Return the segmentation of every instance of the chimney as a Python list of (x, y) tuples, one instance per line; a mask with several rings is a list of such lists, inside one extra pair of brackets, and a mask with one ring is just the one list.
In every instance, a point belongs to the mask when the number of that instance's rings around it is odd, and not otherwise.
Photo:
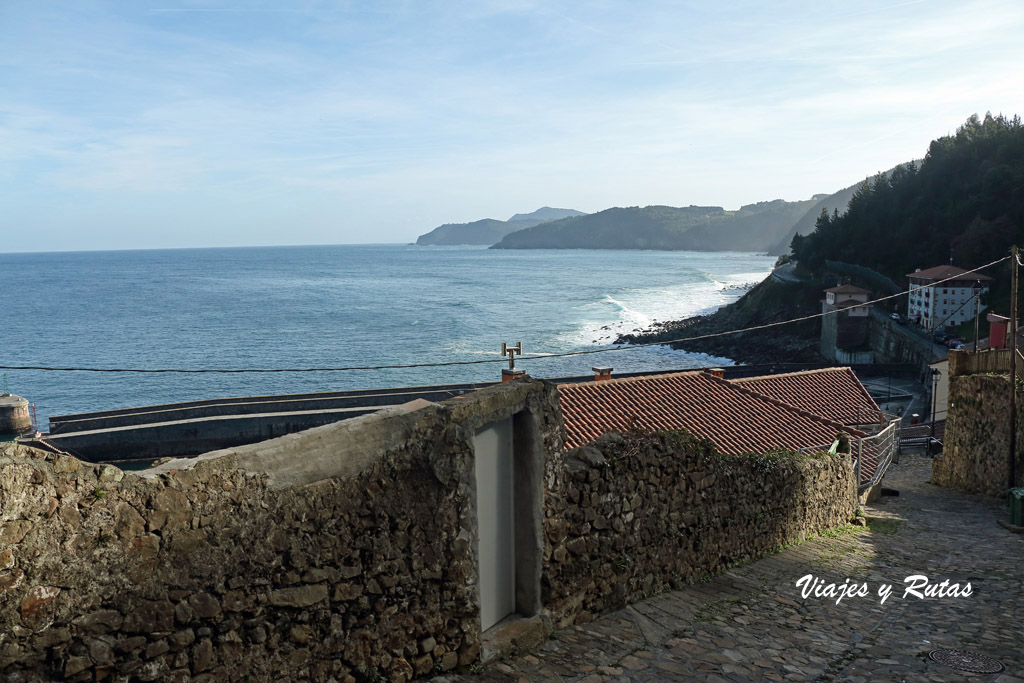
[(721, 368), (708, 368), (704, 370), (708, 374), (719, 379), (724, 379), (724, 370)]
[(525, 371), (521, 369), (506, 369), (502, 369), (501, 379), (502, 383), (507, 382), (524, 377), (525, 375)]
[(611, 375), (613, 368), (609, 366), (596, 366), (591, 368), (595, 374), (595, 381), (607, 381), (611, 379)]

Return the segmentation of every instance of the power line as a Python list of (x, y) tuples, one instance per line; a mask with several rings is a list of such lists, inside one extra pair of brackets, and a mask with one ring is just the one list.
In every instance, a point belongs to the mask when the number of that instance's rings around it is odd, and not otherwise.
[[(150, 369), (128, 368), (104, 368), (0, 365), (1, 370), (23, 370), (67, 372), (122, 373), (153, 374), (164, 373), (199, 374), (247, 374), (368, 371), (459, 366), (508, 362), (503, 358), (462, 361), (447, 361), (427, 363), (307, 368), (201, 369), (164, 368)], [(608, 348), (546, 354), (533, 354), (520, 356), (519, 361), (538, 360), (569, 357), (630, 350), (652, 346), (660, 346), (702, 340), (767, 329), (837, 314), (844, 309), (830, 311), (744, 328), (675, 339), (624, 345)], [(1006, 256), (993, 262), (931, 284), (926, 286), (935, 286), (993, 266), (1011, 258)], [(921, 286), (862, 303), (857, 306), (867, 306), (893, 299), (926, 288)]]

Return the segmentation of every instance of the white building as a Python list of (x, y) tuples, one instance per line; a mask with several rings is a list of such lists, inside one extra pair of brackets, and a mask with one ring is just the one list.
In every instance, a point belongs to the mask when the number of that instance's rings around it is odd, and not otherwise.
[(849, 284), (844, 284), (824, 290), (826, 297), (823, 303), (823, 313), (837, 309), (849, 309), (846, 314), (856, 317), (866, 317), (869, 313), (869, 307), (857, 305), (866, 303), (871, 295), (871, 291)]
[[(993, 278), (979, 273), (968, 273), (962, 269), (951, 265), (943, 265), (907, 274), (911, 289), (908, 299), (908, 318), (929, 330), (955, 326), (974, 317), (976, 311), (974, 298), (976, 285), (981, 285), (977, 295), (988, 291), (988, 284)], [(979, 308), (984, 311), (984, 304)]]

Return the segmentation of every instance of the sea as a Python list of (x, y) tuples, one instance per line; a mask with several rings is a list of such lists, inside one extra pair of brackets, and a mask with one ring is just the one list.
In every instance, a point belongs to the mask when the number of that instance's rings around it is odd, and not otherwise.
[[(211, 398), (491, 381), (500, 379), (502, 343), (522, 343), (523, 356), (515, 365), (533, 376), (551, 378), (591, 374), (592, 366), (611, 366), (617, 372), (682, 369), (732, 363), (728, 360), (656, 346), (611, 351), (616, 336), (662, 322), (708, 313), (732, 301), (769, 274), (775, 258), (756, 253), (611, 250), (493, 250), (475, 246), (339, 245), (311, 246), (0, 254), (0, 290), (3, 294), (3, 328), (0, 332), (0, 365), (126, 369), (292, 369), (388, 366), (480, 360), (495, 362), (453, 366), (255, 374), (144, 374), (0, 369), (0, 387), (31, 401), (42, 432), (54, 415)], [(602, 353), (564, 357), (548, 355), (596, 349)]]

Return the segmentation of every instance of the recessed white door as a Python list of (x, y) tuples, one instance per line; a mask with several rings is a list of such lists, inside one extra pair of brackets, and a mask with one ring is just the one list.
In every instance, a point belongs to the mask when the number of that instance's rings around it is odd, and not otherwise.
[(512, 419), (508, 419), (485, 426), (474, 437), (477, 500), (479, 567), (479, 587), (481, 611), (481, 629), (485, 630), (515, 611), (515, 558), (514, 547), (513, 440)]

